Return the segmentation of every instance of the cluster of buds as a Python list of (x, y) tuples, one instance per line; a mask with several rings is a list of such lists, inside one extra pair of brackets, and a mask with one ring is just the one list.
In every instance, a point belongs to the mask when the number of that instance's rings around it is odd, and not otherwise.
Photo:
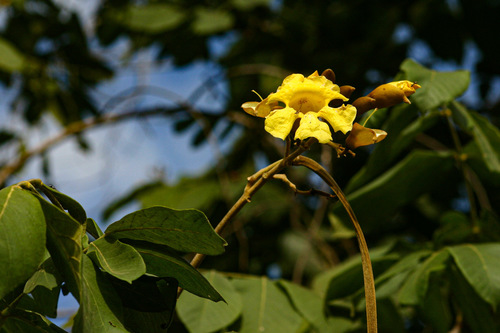
[(412, 95), (420, 86), (415, 83), (404, 80), (381, 85), (365, 96), (358, 98), (351, 104), (344, 104), (349, 99), (355, 88), (351, 86), (339, 86), (335, 84), (335, 74), (331, 69), (327, 69), (320, 76), (317, 71), (307, 77), (300, 74), (293, 74), (286, 77), (278, 90), (259, 102), (247, 102), (242, 105), (244, 111), (254, 116), (265, 118), (265, 130), (275, 137), (285, 140), (289, 136), (296, 140), (303, 140), (313, 137), (323, 144), (333, 144), (330, 128), (348, 135), (346, 139), (346, 146), (351, 149), (376, 143), (384, 139), (388, 134), (382, 130), (371, 129), (353, 122), (357, 116), (369, 110), (389, 107), (403, 102), (410, 103), (408, 96)]

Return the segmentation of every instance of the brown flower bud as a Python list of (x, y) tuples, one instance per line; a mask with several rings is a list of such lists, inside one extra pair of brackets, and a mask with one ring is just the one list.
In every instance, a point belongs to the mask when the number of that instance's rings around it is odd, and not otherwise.
[(355, 149), (359, 147), (364, 146), (370, 145), (382, 141), (388, 135), (385, 131), (377, 129), (373, 129), (367, 128), (355, 122), (351, 131), (349, 135), (346, 140), (346, 146), (351, 149)]
[(336, 77), (334, 71), (330, 69), (325, 69), (322, 74), (320, 75), (325, 77), (333, 83), (335, 83), (335, 81)]
[(403, 102), (411, 104), (410, 100), (406, 97), (415, 93), (416, 89), (420, 88), (420, 85), (406, 80), (401, 81), (393, 82), (381, 85), (375, 89), (369, 94), (367, 96), (372, 98), (376, 100), (375, 107), (379, 108), (383, 108), (393, 106)]
[(356, 107), (358, 116), (364, 113), (369, 110), (373, 109), (378, 106), (376, 106), (376, 100), (373, 98), (367, 96), (363, 96), (355, 100), (355, 101), (351, 104)]

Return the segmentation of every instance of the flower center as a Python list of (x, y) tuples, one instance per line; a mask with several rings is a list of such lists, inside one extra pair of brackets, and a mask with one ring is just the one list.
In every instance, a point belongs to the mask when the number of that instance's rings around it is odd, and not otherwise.
[(295, 94), (291, 99), (288, 106), (302, 113), (313, 112), (317, 112), (321, 110), (328, 102), (325, 97), (320, 94), (316, 92), (300, 92), (302, 93)]

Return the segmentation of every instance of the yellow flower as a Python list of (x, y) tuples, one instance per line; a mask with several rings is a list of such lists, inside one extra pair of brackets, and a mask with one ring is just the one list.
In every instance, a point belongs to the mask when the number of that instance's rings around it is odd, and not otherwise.
[(293, 74), (285, 78), (282, 84), (275, 93), (271, 93), (268, 97), (260, 102), (246, 102), (241, 107), (248, 113), (260, 117), (265, 117), (265, 130), (277, 138), (285, 139), (290, 133), (296, 120), (300, 120), (294, 138), (304, 140), (314, 136), (320, 143), (327, 143), (333, 139), (328, 124), (330, 124), (334, 131), (340, 131), (345, 134), (352, 129), (352, 124), (356, 116), (356, 108), (351, 105), (343, 105), (337, 108), (328, 107), (329, 102), (333, 100), (347, 101), (349, 99), (341, 94), (339, 86), (323, 76), (319, 76), (316, 71), (308, 77), (298, 74)]

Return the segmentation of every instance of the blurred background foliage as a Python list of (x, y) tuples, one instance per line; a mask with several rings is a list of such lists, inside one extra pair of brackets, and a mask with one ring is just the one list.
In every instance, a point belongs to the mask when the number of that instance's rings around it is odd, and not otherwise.
[[(448, 245), (499, 241), (500, 167), (497, 163), (500, 116), (500, 45), (495, 29), (500, 0), (386, 0), (382, 1), (254, 0), (166, 0), (150, 1), (96, 0), (89, 15), (79, 14), (83, 7), (53, 0), (3, 0), (0, 34), (0, 81), (9, 92), (8, 115), (21, 115), (28, 129), (36, 127), (45, 115), (56, 119), (65, 138), (75, 139), (82, 149), (93, 149), (86, 141), (81, 121), (110, 122), (106, 103), (151, 93), (155, 87), (132, 86), (127, 95), (112, 96), (107, 102), (95, 98), (99, 85), (115, 78), (142, 51), (149, 50), (157, 63), (171, 61), (178, 70), (203, 61), (215, 64), (222, 70), (200, 82), (192, 82), (197, 89), (183, 102), (138, 107), (132, 111), (134, 117), (153, 112), (169, 119), (169, 130), (190, 134), (193, 146), (228, 144), (215, 159), (214, 166), (200, 175), (187, 175), (173, 184), (159, 177), (126, 193), (110, 195), (115, 199), (97, 220), (104, 224), (118, 210), (133, 202), (143, 207), (162, 205), (174, 208), (200, 208), (215, 225), (240, 195), (250, 174), (281, 157), (285, 146), (264, 131), (262, 119), (250, 117), (240, 110), (241, 103), (257, 99), (252, 89), (267, 97), (290, 72), (307, 74), (332, 67), (339, 85), (350, 85), (356, 88), (351, 100), (364, 95), (379, 84), (392, 81), (396, 75), (424, 83), (433, 81), (436, 74), (405, 58), (411, 57), (427, 68), (443, 70), (467, 69), (472, 72), (469, 89), (459, 104), (451, 101), (463, 93), (469, 84), (469, 74), (463, 70), (435, 80), (445, 85), (434, 104), (432, 88), (411, 98), (414, 103), (380, 111), (370, 119), (369, 127), (385, 129), (390, 136), (377, 146), (357, 149), (355, 157), (340, 158), (328, 147), (314, 147), (308, 154), (322, 163), (349, 194), (371, 248), (386, 244), (382, 253), (397, 253), (398, 257), (383, 257), (375, 266), (379, 274), (404, 255), (418, 251), (436, 251)], [(357, 254), (357, 242), (341, 207), (322, 198), (295, 195), (285, 184), (275, 181), (266, 185), (237, 217), (227, 237), (229, 245), (223, 258), (208, 258), (203, 265), (217, 270), (282, 277), (308, 286), (321, 273)], [(25, 135), (9, 125), (7, 115), (0, 128), (0, 147), (10, 152), (1, 162), (1, 182), (6, 185), (28, 160), (45, 152), (52, 147), (28, 146)], [(394, 302), (386, 300), (379, 316), (383, 326), (395, 313), (405, 318), (404, 329), (416, 332), (435, 326), (437, 332), (450, 330), (454, 319), (440, 325), (420, 301)], [(329, 290), (332, 307), (349, 314), (349, 306), (338, 299), (355, 300), (361, 281), (346, 291)], [(320, 182), (305, 171), (297, 168), (286, 171), (299, 189), (322, 188)], [(196, 100), (212, 92), (222, 101), (212, 108), (196, 108)], [(210, 89), (220, 81), (228, 86), (224, 95)], [(449, 297), (449, 285), (431, 284)], [(419, 311), (397, 310), (395, 305), (413, 305)], [(125, 45), (116, 62), (115, 45)], [(468, 323), (466, 328), (477, 332), (478, 323)], [(448, 303), (447, 316), (455, 309)], [(49, 167), (42, 171), (50, 175)]]

